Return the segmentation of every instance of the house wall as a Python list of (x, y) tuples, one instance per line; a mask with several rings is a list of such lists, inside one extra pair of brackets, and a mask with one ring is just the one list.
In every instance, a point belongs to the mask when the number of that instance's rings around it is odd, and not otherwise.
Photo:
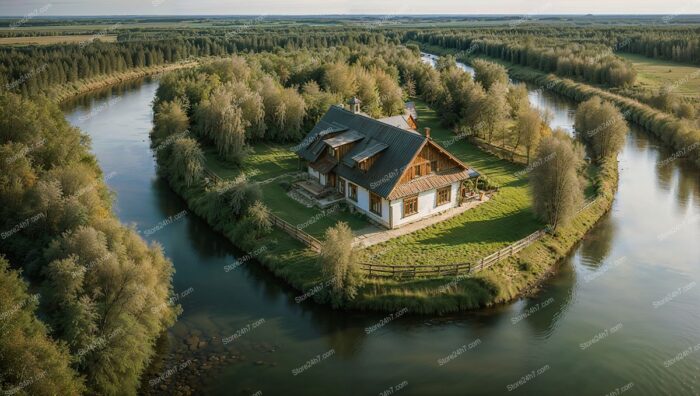
[(308, 173), (311, 179), (319, 180), (319, 172), (314, 169), (310, 166), (308, 166), (307, 169), (308, 169)]
[(391, 208), (393, 223), (393, 229), (439, 213), (457, 206), (458, 202), (458, 196), (460, 183), (456, 182), (451, 185), (451, 191), (450, 202), (436, 207), (437, 197), (437, 193), (436, 189), (425, 191), (418, 194), (418, 213), (403, 218), (403, 198), (395, 200), (391, 202)]
[[(349, 198), (349, 188), (346, 183), (346, 190), (345, 192), (346, 202), (362, 212), (372, 219), (382, 224), (389, 228), (390, 210), (389, 200), (382, 198), (382, 215), (380, 216), (370, 211), (370, 198), (369, 191), (361, 186), (357, 185), (357, 203)], [(338, 177), (338, 182), (349, 183), (346, 179)]]
[(317, 171), (309, 166), (306, 168), (308, 169), (308, 173), (311, 179), (318, 181), (319, 181), (320, 184), (325, 186), (327, 182), (327, 177), (325, 174), (321, 174)]

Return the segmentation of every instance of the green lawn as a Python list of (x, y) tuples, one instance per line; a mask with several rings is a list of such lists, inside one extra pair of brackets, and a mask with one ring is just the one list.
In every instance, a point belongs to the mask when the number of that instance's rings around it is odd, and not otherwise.
[[(463, 139), (455, 141), (455, 135), (440, 125), (438, 115), (424, 103), (416, 101), (420, 128), (430, 127), (432, 137), (468, 165), (476, 169), (502, 188), (493, 199), (461, 215), (425, 229), (369, 248), (367, 253), (377, 255), (376, 263), (395, 264), (446, 264), (476, 260), (512, 243), (542, 227), (541, 223), (534, 218), (531, 207), (531, 199), (526, 176), (519, 177), (515, 174), (524, 168), (484, 152)], [(339, 221), (346, 221), (354, 231), (369, 226), (365, 216), (340, 210), (327, 214), (317, 208), (308, 208), (289, 197), (279, 180), (261, 184), (263, 200), (273, 213), (281, 217), (293, 225), (302, 225), (305, 231), (320, 238), (326, 229)], [(298, 171), (298, 158), (287, 147), (268, 143), (254, 145), (253, 151), (246, 159), (242, 168), (250, 180), (259, 182)], [(242, 170), (220, 159), (213, 148), (206, 148), (205, 154), (209, 168), (223, 178), (235, 178)]]
[(665, 86), (671, 86), (675, 87), (675, 92), (682, 95), (687, 96), (697, 97), (700, 92), (700, 68), (685, 64), (649, 58), (644, 56), (633, 54), (618, 54), (623, 58), (633, 63), (638, 73), (636, 85), (640, 87), (649, 89), (656, 90)]
[(543, 227), (541, 223), (535, 219), (531, 207), (531, 198), (526, 177), (518, 178), (515, 173), (524, 168), (485, 153), (464, 140), (454, 141), (454, 134), (439, 124), (438, 115), (423, 103), (417, 100), (416, 104), (419, 118), (419, 128), (430, 127), (432, 137), (468, 165), (476, 169), (501, 187), (499, 192), (492, 200), (451, 219), (411, 234), (368, 248), (368, 254), (377, 255), (376, 262), (386, 264), (446, 264), (476, 260), (497, 250)]
[(268, 143), (259, 143), (253, 146), (253, 150), (245, 160), (242, 168), (227, 162), (218, 156), (215, 148), (209, 147), (205, 148), (205, 157), (209, 168), (216, 174), (225, 179), (233, 179), (243, 171), (250, 181), (261, 182), (262, 197), (263, 201), (271, 211), (291, 224), (300, 227), (305, 231), (318, 238), (322, 238), (326, 229), (339, 221), (346, 221), (353, 230), (358, 230), (369, 225), (363, 215), (349, 213), (344, 207), (329, 213), (316, 208), (309, 208), (290, 198), (281, 183), (285, 180), (289, 183), (290, 179), (279, 177), (291, 174), (299, 170), (299, 161), (297, 156), (285, 146)]

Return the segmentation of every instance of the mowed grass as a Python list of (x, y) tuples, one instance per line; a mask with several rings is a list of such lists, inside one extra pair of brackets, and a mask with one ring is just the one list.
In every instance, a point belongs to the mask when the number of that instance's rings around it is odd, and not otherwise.
[(79, 43), (93, 41), (91, 40), (106, 42), (117, 42), (117, 35), (101, 35), (98, 37), (95, 35), (64, 35), (62, 36), (44, 36), (22, 37), (4, 37), (0, 38), (0, 45), (47, 45), (63, 43)]
[(204, 151), (208, 167), (221, 178), (232, 180), (243, 172), (250, 182), (258, 182), (262, 192), (262, 200), (272, 213), (319, 239), (323, 238), (326, 229), (334, 225), (339, 221), (347, 222), (351, 229), (358, 230), (370, 225), (362, 214), (351, 214), (345, 207), (332, 210), (322, 210), (315, 207), (309, 208), (288, 196), (286, 191), (282, 184), (291, 181), (293, 174), (300, 171), (298, 157), (287, 147), (280, 145), (268, 143), (258, 143), (253, 146), (253, 150), (246, 158), (242, 167), (236, 166), (220, 158), (214, 147), (206, 147)]
[(517, 172), (524, 168), (485, 153), (469, 143), (464, 139), (455, 141), (455, 135), (440, 125), (438, 115), (423, 103), (417, 100), (416, 104), (419, 118), (419, 128), (431, 127), (431, 137), (463, 161), (500, 186), (500, 190), (491, 200), (448, 220), (424, 229), (369, 248), (368, 252), (376, 263), (402, 265), (428, 264), (437, 265), (474, 261), (514, 242), (543, 227), (543, 224), (536, 220), (532, 211), (531, 198), (527, 178), (515, 176)]
[(626, 54), (618, 54), (632, 63), (638, 72), (636, 85), (640, 87), (655, 90), (669, 86), (674, 87), (674, 91), (682, 95), (687, 96), (698, 97), (700, 90), (700, 68), (685, 64), (650, 58), (640, 55)]

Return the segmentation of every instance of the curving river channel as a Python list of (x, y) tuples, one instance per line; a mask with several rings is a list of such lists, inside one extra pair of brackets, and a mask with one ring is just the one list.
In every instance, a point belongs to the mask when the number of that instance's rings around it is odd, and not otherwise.
[[(157, 177), (148, 136), (152, 121), (151, 104), (158, 81), (142, 80), (81, 97), (66, 105), (65, 117), (91, 137), (93, 150), (116, 197), (114, 207), (119, 219), (141, 231), (146, 239), (160, 243), (175, 267), (174, 288), (183, 312), (162, 346), (160, 365), (145, 380), (146, 393), (176, 393), (173, 388), (186, 385), (197, 394), (228, 395), (390, 395), (495, 395), (499, 394), (552, 395), (570, 394), (691, 395), (700, 393), (698, 374), (700, 367), (700, 289), (695, 282), (700, 281), (700, 171), (681, 160), (666, 160), (673, 154), (637, 127), (632, 127), (620, 157), (620, 186), (612, 209), (563, 262), (537, 295), (491, 309), (436, 318), (402, 316), (393, 320), (381, 314), (337, 312), (310, 302), (295, 303), (296, 292), (252, 261), (226, 273), (224, 267), (233, 263), (240, 252), (199, 218), (185, 212), (186, 204)], [(556, 125), (571, 128), (574, 102), (531, 86), (530, 98), (538, 107), (552, 109)]]

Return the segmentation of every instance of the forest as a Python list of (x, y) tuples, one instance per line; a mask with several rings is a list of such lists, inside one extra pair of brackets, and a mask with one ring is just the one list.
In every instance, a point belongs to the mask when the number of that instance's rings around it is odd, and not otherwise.
[[(90, 151), (90, 140), (66, 121), (57, 105), (41, 98), (30, 100), (14, 94), (2, 94), (0, 98), (0, 150), (2, 154), (0, 184), (1, 220), (3, 232), (0, 247), (4, 256), (0, 259), (3, 282), (15, 284), (3, 288), (2, 311), (8, 315), (1, 330), (0, 345), (3, 384), (16, 384), (44, 375), (51, 380), (31, 382), (25, 391), (34, 394), (52, 393), (69, 394), (89, 393), (116, 394), (122, 391), (133, 392), (139, 387), (140, 376), (150, 361), (158, 337), (176, 318), (178, 307), (170, 304), (172, 265), (157, 244), (147, 245), (135, 231), (120, 224), (111, 212), (112, 198), (102, 179), (103, 175)], [(25, 286), (16, 283), (19, 271), (31, 284), (31, 296)], [(24, 345), (27, 349), (19, 353), (11, 353)], [(17, 344), (13, 335), (26, 340)]]

